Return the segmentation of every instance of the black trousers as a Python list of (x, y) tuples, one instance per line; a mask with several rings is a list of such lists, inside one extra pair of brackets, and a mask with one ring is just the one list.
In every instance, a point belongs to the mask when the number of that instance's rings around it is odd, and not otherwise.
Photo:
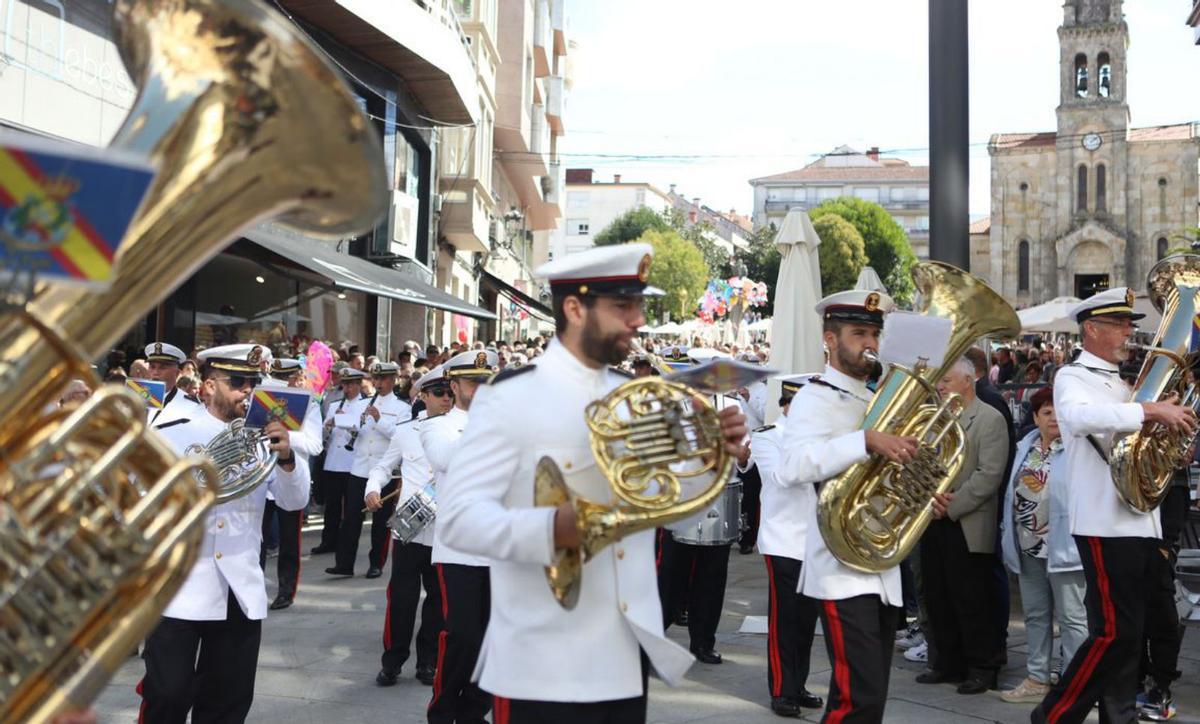
[(762, 483), (760, 474), (757, 465), (750, 468), (746, 473), (738, 473), (743, 483), (743, 495), (741, 505), (741, 510), (744, 526), (738, 542), (741, 547), (752, 547), (756, 543), (759, 526), (761, 507), (760, 503)]
[(708, 546), (680, 543), (668, 531), (662, 538), (658, 571), (658, 585), (663, 608), (664, 629), (668, 628), (686, 603), (688, 612), (688, 626), (691, 650), (712, 650), (715, 646), (715, 634), (720, 622), (728, 571), (730, 544)]
[[(277, 517), (279, 526), (279, 546), (276, 569), (278, 589), (277, 596), (284, 596), (290, 600), (294, 600), (297, 591), (301, 564), (300, 554), (301, 538), (304, 516), (304, 509), (293, 511), (286, 511), (278, 507), (274, 500), (268, 499), (265, 506), (262, 527), (265, 542), (272, 518)], [(265, 570), (266, 560), (266, 546), (264, 542), (260, 554), (260, 566)]]
[(889, 683), (896, 621), (901, 609), (885, 605), (878, 595), (861, 595), (849, 599), (820, 601), (821, 617), (827, 652), (832, 668), (828, 699), (822, 722), (853, 724), (864, 723), (878, 724), (883, 721)]
[(430, 563), (432, 547), (417, 543), (397, 545), (393, 557), (391, 575), (386, 592), (388, 605), (384, 624), (381, 663), (383, 668), (397, 670), (408, 660), (420, 594), (423, 585), (426, 597), (421, 609), (421, 623), (416, 640), (417, 667), (436, 666), (438, 638), (443, 626), (441, 593), (435, 567)]
[(1136, 722), (1135, 703), (1146, 599), (1151, 557), (1157, 554), (1158, 539), (1142, 538), (1108, 538), (1075, 536), (1087, 584), (1085, 596), (1089, 634), (1080, 646), (1060, 679), (1030, 716), (1033, 722), (1083, 722), (1095, 702), (1100, 701), (1100, 722)]
[(343, 515), (343, 504), (347, 485), (351, 476), (349, 472), (340, 472), (322, 471), (322, 486), (324, 493), (323, 524), (320, 547), (335, 551), (339, 541), (340, 528)]
[(768, 689), (772, 697), (799, 697), (804, 690), (810, 666), (810, 658), (820, 606), (816, 600), (796, 591), (803, 562), (787, 557), (764, 555), (769, 585), (768, 647)]
[(642, 696), (624, 699), (594, 702), (558, 702), (527, 700), (517, 700), (495, 697), (493, 704), (493, 724), (644, 724), (647, 716), (647, 687), (648, 659), (643, 651), (642, 656)]
[(490, 611), (490, 592), (489, 571), (487, 567), (452, 564), (436, 564), (441, 591), (444, 627), (439, 636), (437, 669), (432, 696), (427, 712), (429, 724), (482, 724), (492, 704), (492, 698), (470, 680), (480, 651)]
[(244, 722), (251, 707), (261, 636), (261, 621), (247, 619), (231, 590), (224, 621), (194, 621), (164, 617), (147, 638), (144, 653), (146, 673), (138, 689), (143, 698), (138, 721), (150, 724), (186, 723), (190, 709), (193, 724)]
[[(388, 554), (393, 541), (387, 524), (396, 508), (396, 499), (394, 498), (385, 501), (380, 509), (372, 513), (370, 534), (371, 546), (368, 557), (370, 566), (382, 569), (388, 559)], [(386, 497), (394, 492), (399, 483), (398, 479), (393, 479), (381, 489), (380, 497)]]
[(953, 675), (988, 675), (997, 669), (997, 629), (994, 616), (995, 585), (993, 575), (995, 554), (969, 553), (960, 523), (946, 519), (932, 521), (923, 538), (920, 545), (922, 582), (932, 631), (924, 632), (935, 641), (936, 659), (930, 661), (932, 670)]
[(353, 571), (364, 520), (364, 498), (367, 480), (358, 476), (348, 475), (343, 489), (342, 518), (338, 533), (335, 554), (335, 567)]
[(1182, 675), (1177, 665), (1185, 628), (1180, 622), (1175, 604), (1175, 567), (1178, 549), (1178, 531), (1186, 524), (1187, 510), (1190, 505), (1188, 486), (1171, 486), (1159, 507), (1164, 537), (1156, 552), (1150, 556), (1144, 629), (1144, 641), (1138, 679), (1140, 683), (1150, 676), (1158, 687), (1167, 688)]

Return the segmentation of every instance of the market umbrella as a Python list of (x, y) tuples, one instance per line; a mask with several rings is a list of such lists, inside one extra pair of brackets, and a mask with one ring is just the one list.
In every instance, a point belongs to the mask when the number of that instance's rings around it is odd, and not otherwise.
[[(821, 321), (814, 308), (822, 295), (818, 249), (820, 240), (807, 213), (794, 207), (787, 214), (774, 240), (781, 253), (779, 272), (775, 287), (773, 338), (769, 365), (783, 373), (795, 374), (824, 369), (824, 354), (821, 331)], [(768, 380), (766, 422), (773, 422), (780, 414), (778, 402), (781, 392), (781, 382), (777, 379)]]
[(1082, 300), (1075, 297), (1066, 296), (1056, 298), (1049, 301), (1017, 312), (1023, 332), (1036, 332), (1069, 333), (1078, 332), (1078, 325), (1069, 312)]
[(886, 288), (876, 271), (871, 266), (866, 266), (861, 270), (854, 289), (858, 290), (880, 292), (887, 292)]

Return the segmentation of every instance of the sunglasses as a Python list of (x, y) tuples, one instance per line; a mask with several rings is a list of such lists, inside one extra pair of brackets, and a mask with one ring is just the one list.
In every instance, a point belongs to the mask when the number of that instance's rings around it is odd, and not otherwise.
[(256, 375), (228, 375), (230, 376), (218, 377), (214, 379), (224, 380), (231, 389), (236, 390), (240, 390), (248, 385), (252, 389), (260, 383), (260, 378)]
[(451, 391), (448, 387), (439, 386), (425, 389), (425, 393), (437, 397), (447, 397), (451, 395)]

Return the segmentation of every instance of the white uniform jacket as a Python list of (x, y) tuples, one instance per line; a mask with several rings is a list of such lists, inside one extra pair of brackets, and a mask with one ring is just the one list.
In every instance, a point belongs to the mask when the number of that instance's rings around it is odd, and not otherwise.
[(157, 410), (148, 410), (148, 418), (150, 427), (157, 427), (179, 419), (194, 419), (206, 412), (204, 405), (197, 398), (186, 395), (176, 386), (165, 397), (163, 407)]
[(349, 416), (352, 427), (340, 427), (334, 424), (329, 440), (324, 460), (324, 471), (350, 473), (355, 459), (354, 452), (345, 448), (351, 439), (350, 430), (357, 426), (362, 411), (365, 407), (365, 399), (361, 398), (353, 400), (340, 400), (330, 405), (326, 414), (326, 423), (339, 413)]
[[(614, 500), (608, 483), (595, 464), (583, 408), (626, 380), (613, 371), (586, 367), (556, 341), (535, 364), (478, 391), (472, 404), (471, 421), (447, 478), (439, 486), (438, 536), (457, 548), (491, 557), (491, 614), (474, 676), (481, 688), (502, 697), (570, 702), (605, 701), (642, 695), (640, 649), (644, 650), (660, 676), (671, 685), (679, 681), (694, 659), (687, 651), (664, 637), (654, 558), (654, 530), (636, 533), (602, 549), (583, 567), (579, 600), (574, 610), (567, 611), (554, 600), (543, 571), (553, 558), (553, 507), (533, 507), (535, 465), (545, 455), (556, 462), (571, 490), (595, 502)], [(530, 400), (543, 401), (515, 425), (512, 410), (527, 409)]]
[[(367, 415), (357, 438), (354, 450), (354, 460), (351, 471), (356, 477), (368, 478), (372, 468), (385, 453), (398, 424), (410, 420), (412, 416), (411, 406), (393, 394), (380, 396), (375, 400), (374, 405), (380, 414), (378, 421)], [(359, 413), (368, 408), (364, 404)]]
[(747, 418), (748, 426), (752, 429), (765, 425), (768, 388), (766, 380), (761, 380), (748, 386), (747, 390), (749, 399), (742, 401), (742, 409)]
[[(431, 467), (440, 500), (447, 492), (447, 474), (451, 463), (462, 451), (461, 440), (467, 424), (468, 412), (456, 406), (445, 414), (428, 418), (422, 422), (418, 431), (426, 459)], [(447, 542), (442, 535), (441, 526), (436, 526), (431, 561), (435, 563), (444, 563), (474, 566), (490, 566), (491, 559), (482, 553), (476, 554), (461, 550)], [(441, 509), (439, 499), (439, 516)]]
[[(303, 457), (296, 455), (294, 469), (288, 473), (277, 466), (267, 482), (241, 498), (212, 508), (206, 516), (205, 531), (198, 557), (183, 585), (163, 614), (167, 617), (197, 621), (226, 620), (228, 594), (231, 588), (246, 616), (252, 620), (264, 619), (267, 614), (267, 598), (263, 571), (259, 565), (262, 523), (267, 492), (272, 491), (279, 507), (284, 510), (299, 510), (307, 504), (309, 496), (309, 469)], [(200, 417), (159, 431), (181, 455), (190, 444), (208, 444), (226, 425), (206, 411)]]
[(782, 483), (777, 474), (782, 457), (782, 446), (788, 417), (781, 416), (774, 425), (751, 435), (751, 454), (762, 481), (760, 518), (757, 546), (761, 554), (804, 561), (809, 522), (815, 508), (817, 499), (816, 487), (809, 483), (790, 485)]
[[(811, 382), (796, 393), (789, 408), (783, 439), (782, 461), (775, 476), (785, 486), (821, 483), (839, 474), (855, 463), (868, 459), (864, 433), (860, 427), (872, 394), (863, 382), (850, 377), (827, 365), (818, 382)], [(898, 565), (880, 573), (864, 573), (843, 565), (828, 549), (817, 525), (817, 505), (810, 506), (805, 555), (798, 590), (811, 597), (821, 600), (842, 600), (861, 595), (878, 595), (886, 605), (902, 606), (900, 571)]]
[[(662, 526), (673, 534), (678, 533), (686, 538), (690, 534), (694, 535), (702, 529), (709, 514), (715, 507), (723, 502), (723, 498), (719, 498), (714, 504), (690, 517)], [(745, 414), (745, 405), (740, 398), (729, 395), (720, 394), (707, 397), (714, 410), (719, 411), (730, 407), (734, 407)], [(699, 485), (695, 485), (684, 479), (682, 483), (684, 500), (699, 495), (703, 492)], [(752, 464), (748, 461), (744, 468), (735, 461), (734, 469), (731, 476), (731, 481), (747, 472)], [(673, 540), (680, 540), (673, 535)], [(748, 435), (743, 442), (749, 439)], [(688, 543), (682, 543), (686, 545), (693, 545)]]
[(1088, 435), (1109, 454), (1113, 433), (1139, 430), (1144, 420), (1144, 410), (1140, 404), (1131, 402), (1132, 388), (1118, 376), (1117, 367), (1084, 350), (1075, 363), (1060, 368), (1054, 381), (1054, 406), (1065, 448), (1066, 478), (1070, 487), (1070, 530), (1073, 535), (1108, 537), (1136, 537), (1161, 538), (1161, 527), (1158, 509), (1145, 514), (1134, 512), (1124, 503), (1111, 479), (1110, 467), (1088, 439)]
[[(366, 487), (366, 494), (377, 493), (392, 479), (394, 470), (399, 466), (401, 477), (401, 490), (397, 502), (398, 507), (434, 480), (433, 470), (425, 456), (420, 437), (420, 429), (426, 417), (426, 412), (422, 409), (417, 419), (398, 424), (387, 450), (371, 470)], [(435, 521), (425, 527), (411, 542), (433, 546)]]

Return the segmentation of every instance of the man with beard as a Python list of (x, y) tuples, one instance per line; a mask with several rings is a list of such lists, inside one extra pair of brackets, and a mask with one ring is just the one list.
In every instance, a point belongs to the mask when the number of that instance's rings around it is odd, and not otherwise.
[[(298, 510), (308, 503), (309, 473), (305, 460), (293, 454), (287, 428), (275, 420), (263, 430), (271, 438), (270, 449), (278, 455), (277, 465), (265, 483), (242, 497), (216, 506), (208, 513), (198, 558), (158, 625), (145, 641), (146, 674), (138, 688), (143, 697), (140, 719), (155, 722), (186, 722), (190, 710), (194, 722), (244, 722), (252, 704), (262, 622), (267, 614), (267, 597), (263, 572), (258, 563), (261, 543), (261, 526), (268, 489), (281, 510)], [(194, 419), (179, 419), (160, 428), (162, 434), (181, 455), (192, 445), (206, 446), (234, 420), (244, 418), (249, 398), (258, 382), (263, 349), (260, 345), (242, 344), (211, 348), (200, 354), (206, 409)]]
[(182, 350), (171, 344), (160, 342), (154, 342), (146, 346), (145, 350), (149, 379), (165, 383), (166, 389), (163, 407), (150, 413), (150, 424), (157, 427), (177, 419), (197, 417), (205, 408), (198, 398), (189, 396), (177, 387), (176, 383), (180, 375), (180, 367), (187, 359)]
[[(819, 486), (872, 455), (880, 455), (901, 465), (911, 461), (918, 451), (917, 439), (859, 428), (873, 395), (865, 384), (875, 365), (866, 352), (877, 353), (884, 314), (892, 309), (892, 300), (884, 293), (852, 290), (826, 296), (815, 308), (823, 320), (823, 339), (829, 355), (825, 370), (796, 393), (789, 407), (782, 443), (782, 456), (774, 476), (782, 485), (796, 487), (810, 483)], [(833, 666), (824, 721), (849, 722), (882, 722), (886, 701), (897, 612), (903, 604), (899, 566), (877, 573), (865, 573), (844, 565), (833, 555), (818, 532), (817, 504), (809, 505), (804, 557), (798, 587), (803, 595), (818, 600), (828, 656)]]
[[(580, 549), (575, 508), (568, 502), (556, 507), (534, 507), (535, 468), (544, 456), (554, 461), (571, 490), (588, 499), (608, 503), (614, 496), (591, 451), (584, 408), (629, 380), (609, 367), (627, 358), (638, 328), (644, 324), (643, 296), (662, 292), (647, 286), (652, 248), (644, 243), (597, 248), (555, 260), (535, 272), (551, 284), (557, 336), (537, 362), (496, 376), (475, 398), (470, 420), (439, 496), (438, 537), (457, 549), (491, 558), (491, 616), (474, 674), (481, 687), (495, 695), (496, 720), (513, 724), (532, 722), (645, 722), (647, 668), (652, 665), (665, 682), (676, 684), (692, 662), (692, 656), (664, 636), (655, 574), (653, 530), (632, 534), (596, 552), (583, 566), (578, 597), (571, 609), (560, 604), (547, 585), (545, 567), (554, 564), (560, 552)], [(744, 417), (733, 407), (720, 413), (725, 449), (735, 455), (746, 432)], [(530, 399), (539, 401), (536, 413), (514, 422), (512, 410), (528, 408)]]

